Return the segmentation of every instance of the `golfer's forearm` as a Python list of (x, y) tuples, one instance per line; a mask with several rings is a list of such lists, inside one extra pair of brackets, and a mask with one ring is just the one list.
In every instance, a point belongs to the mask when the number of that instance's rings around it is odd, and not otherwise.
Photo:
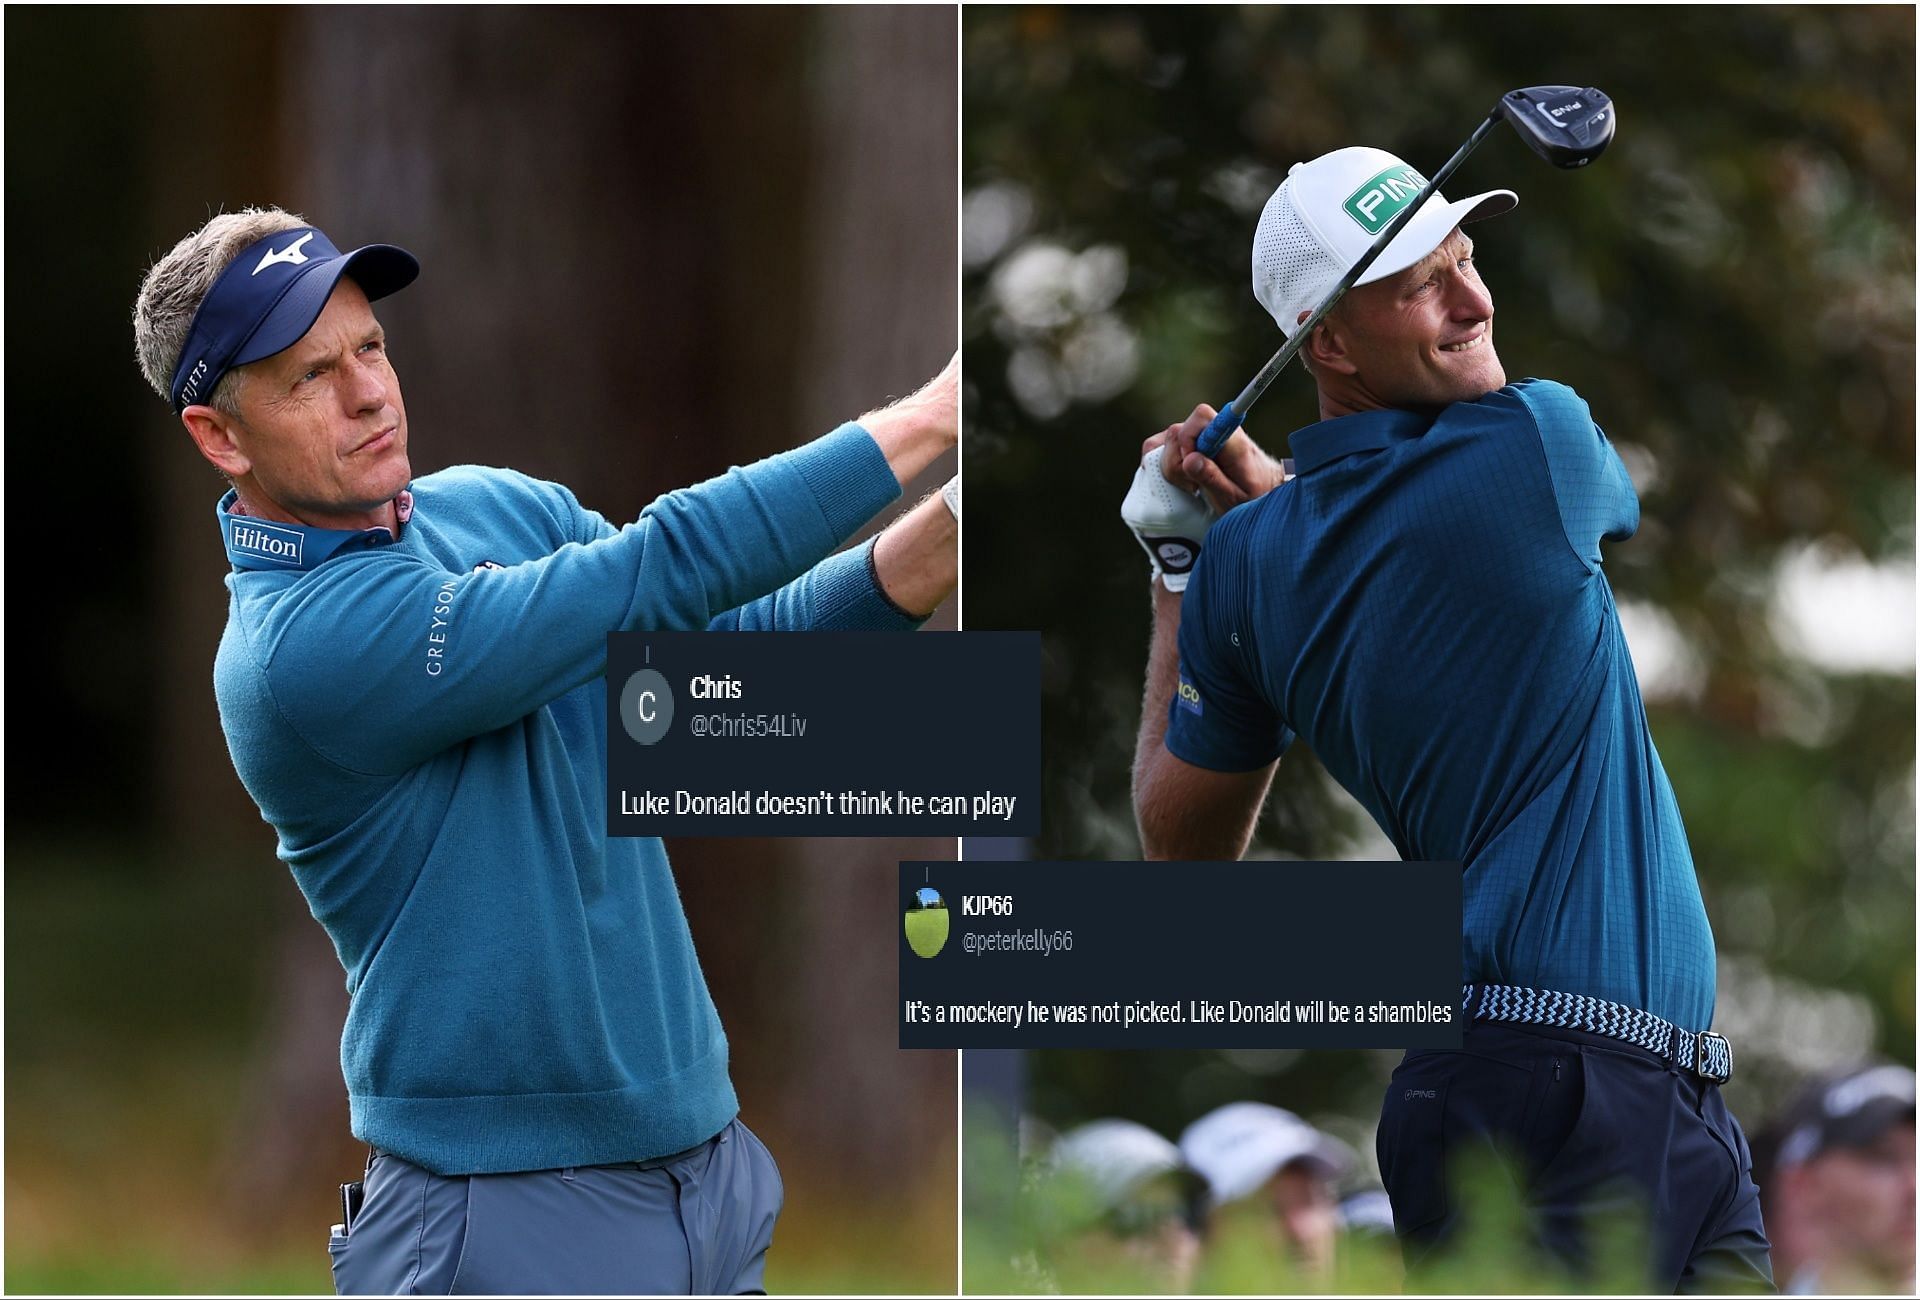
[(1219, 771), (1192, 765), (1175, 756), (1165, 744), (1172, 697), (1179, 675), (1178, 639), (1183, 601), (1153, 582), (1154, 626), (1133, 777), (1134, 808), (1143, 854), (1149, 860), (1237, 860), (1246, 850), (1275, 769), (1275, 762), (1253, 771)]
[(1157, 578), (1151, 584), (1154, 617), (1133, 774), (1133, 797), (1137, 824), (1148, 856), (1155, 856), (1152, 831), (1162, 820), (1158, 815), (1165, 796), (1162, 782), (1156, 779), (1166, 752), (1164, 742), (1168, 715), (1178, 671), (1178, 636), (1182, 597), (1165, 589)]
[(860, 417), (858, 423), (870, 433), (903, 486), (931, 464), (934, 459), (958, 443), (958, 358), (957, 353), (940, 373), (909, 396)]
[(955, 445), (957, 424), (938, 412), (902, 404), (861, 416), (858, 422), (873, 437), (898, 481), (904, 485), (921, 473), (937, 458)]
[(1249, 772), (1216, 772), (1187, 765), (1162, 746), (1156, 753), (1143, 753), (1136, 774), (1136, 809), (1143, 856), (1149, 860), (1238, 860), (1246, 851), (1277, 764)]
[(1137, 832), (1143, 859), (1149, 861), (1175, 860), (1189, 857), (1202, 858), (1204, 854), (1181, 853), (1178, 843), (1180, 838), (1173, 823), (1178, 811), (1170, 807), (1165, 794), (1164, 770), (1160, 756), (1143, 752), (1138, 756), (1134, 773), (1134, 794)]
[(958, 523), (938, 494), (930, 495), (879, 535), (873, 550), (874, 571), (889, 601), (915, 618), (928, 615), (952, 594), (958, 583)]
[(908, 631), (918, 629), (927, 614), (907, 611), (898, 606), (878, 583), (872, 560), (873, 541), (833, 555), (778, 591), (718, 616), (709, 625), (709, 631)]

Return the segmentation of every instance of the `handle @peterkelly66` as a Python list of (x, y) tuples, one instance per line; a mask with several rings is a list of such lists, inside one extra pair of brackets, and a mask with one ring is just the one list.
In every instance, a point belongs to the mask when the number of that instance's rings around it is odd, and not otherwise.
[(1197, 440), (1196, 448), (1198, 452), (1211, 458), (1241, 425), (1242, 419), (1233, 402), (1227, 402)]

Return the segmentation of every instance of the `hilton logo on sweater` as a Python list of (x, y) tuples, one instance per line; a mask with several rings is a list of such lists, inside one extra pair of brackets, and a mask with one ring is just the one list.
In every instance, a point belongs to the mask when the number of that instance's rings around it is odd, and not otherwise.
[(234, 551), (250, 556), (296, 566), (302, 565), (304, 535), (297, 531), (255, 521), (233, 523), (231, 530), (231, 544)]

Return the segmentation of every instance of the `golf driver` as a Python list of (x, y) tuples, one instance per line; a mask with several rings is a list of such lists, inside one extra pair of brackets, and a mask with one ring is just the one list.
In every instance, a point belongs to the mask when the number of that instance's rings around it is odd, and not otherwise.
[(1599, 156), (1613, 139), (1616, 120), (1609, 97), (1596, 88), (1546, 85), (1507, 92), (1463, 145), (1377, 236), (1373, 243), (1239, 395), (1221, 409), (1197, 441), (1197, 451), (1211, 458), (1242, 423), (1248, 410), (1297, 353), (1320, 322), (1424, 205), (1428, 194), (1438, 190), (1500, 121), (1509, 122), (1533, 151), (1558, 168), (1581, 168)]

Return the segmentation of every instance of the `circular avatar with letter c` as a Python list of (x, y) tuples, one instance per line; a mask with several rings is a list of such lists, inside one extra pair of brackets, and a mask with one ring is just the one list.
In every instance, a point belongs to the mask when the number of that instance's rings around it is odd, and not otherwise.
[(620, 717), (627, 732), (638, 744), (651, 746), (667, 733), (673, 717), (674, 698), (666, 679), (659, 671), (648, 668), (637, 671), (628, 678), (620, 697)]

